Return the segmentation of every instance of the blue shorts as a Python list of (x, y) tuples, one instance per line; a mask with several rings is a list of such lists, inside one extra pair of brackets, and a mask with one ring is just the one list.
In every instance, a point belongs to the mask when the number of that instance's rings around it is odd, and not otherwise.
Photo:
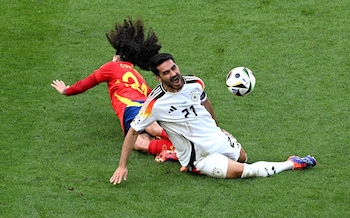
[[(136, 117), (140, 110), (142, 106), (131, 106), (126, 108), (124, 112), (124, 120), (123, 124), (124, 128), (124, 136), (125, 136), (130, 128), (130, 125), (134, 118)], [(135, 101), (142, 104), (145, 102), (143, 101)]]

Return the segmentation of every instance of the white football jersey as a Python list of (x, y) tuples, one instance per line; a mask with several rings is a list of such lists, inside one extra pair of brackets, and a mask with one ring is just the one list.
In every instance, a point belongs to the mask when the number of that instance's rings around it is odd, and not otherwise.
[(216, 124), (211, 115), (201, 103), (206, 100), (206, 94), (204, 90), (204, 83), (200, 78), (193, 76), (183, 76), (185, 84), (179, 92), (174, 93), (168, 92), (164, 89), (161, 83), (151, 92), (139, 113), (131, 123), (131, 127), (137, 131), (141, 131), (155, 120), (164, 128), (175, 147), (179, 160), (182, 166), (188, 166), (191, 157), (192, 145), (195, 147), (195, 158), (198, 160), (220, 149), (218, 147), (227, 137)]

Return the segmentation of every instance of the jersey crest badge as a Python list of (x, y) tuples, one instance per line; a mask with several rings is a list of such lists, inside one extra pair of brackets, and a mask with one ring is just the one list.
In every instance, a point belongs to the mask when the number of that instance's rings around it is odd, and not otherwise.
[(194, 102), (198, 102), (200, 99), (200, 94), (194, 91), (194, 92), (191, 93), (191, 100)]

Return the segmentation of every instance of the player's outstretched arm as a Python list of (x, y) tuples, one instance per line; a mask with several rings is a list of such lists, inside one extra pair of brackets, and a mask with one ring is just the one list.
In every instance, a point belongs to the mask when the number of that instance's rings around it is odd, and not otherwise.
[(51, 86), (57, 90), (57, 92), (58, 92), (63, 95), (65, 95), (65, 90), (70, 87), (69, 86), (68, 84), (68, 86), (66, 85), (65, 84), (63, 81), (59, 80), (54, 80), (51, 85)]
[(120, 158), (118, 167), (111, 178), (110, 179), (110, 183), (114, 184), (115, 185), (121, 183), (122, 180), (126, 180), (127, 178), (128, 173), (127, 166), (128, 159), (136, 141), (138, 134), (138, 132), (136, 131), (131, 127), (128, 132), (124, 140), (122, 148), (121, 156)]

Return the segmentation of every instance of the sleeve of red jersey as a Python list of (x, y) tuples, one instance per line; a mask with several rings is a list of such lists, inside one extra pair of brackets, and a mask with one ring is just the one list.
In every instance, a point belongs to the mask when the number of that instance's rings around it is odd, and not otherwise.
[(72, 95), (76, 95), (82, 93), (95, 86), (99, 84), (99, 83), (96, 78), (95, 73), (91, 74), (87, 77), (81, 80), (80, 80), (74, 84), (70, 87), (66, 89), (66, 95), (68, 96)]

